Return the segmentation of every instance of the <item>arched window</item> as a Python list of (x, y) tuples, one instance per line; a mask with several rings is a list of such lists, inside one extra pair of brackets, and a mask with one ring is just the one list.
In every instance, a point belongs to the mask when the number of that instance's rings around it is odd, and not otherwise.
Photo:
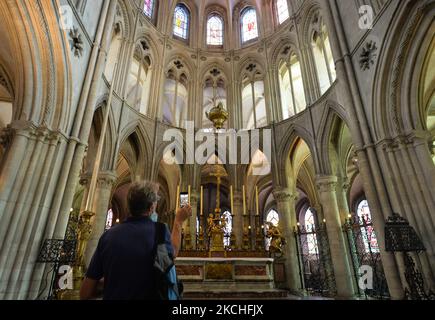
[(247, 83), (244, 87), (242, 91), (242, 108), (243, 128), (248, 130), (263, 127), (267, 125), (267, 118), (265, 98), (264, 87), (264, 82), (261, 80), (253, 82)]
[[(266, 218), (266, 223), (265, 227), (266, 235), (269, 228), (269, 224), (270, 222), (273, 226), (278, 227), (280, 219), (279, 216), (278, 212), (273, 209), (271, 209), (267, 215)], [(265, 244), (266, 251), (268, 251), (270, 247), (271, 242), (271, 238), (267, 238), (266, 236), (266, 246)]]
[(328, 32), (326, 26), (323, 22), (320, 22), (320, 28), (313, 33), (312, 43), (314, 60), (316, 65), (317, 72), (318, 78), (321, 94), (325, 93), (336, 79), (336, 73), (334, 60), (330, 44)]
[(154, 7), (154, 0), (145, 0), (144, 5), (144, 11), (145, 15), (149, 17), (150, 19), (153, 15)]
[(188, 9), (182, 4), (178, 4), (176, 7), (174, 12), (173, 31), (174, 36), (184, 39), (188, 40), (189, 26), (190, 14)]
[(276, 0), (276, 11), (278, 19), (279, 24), (281, 24), (286, 21), (289, 17), (289, 13), (287, 0)]
[(271, 210), (270, 210), (266, 217), (266, 222), (272, 223), (274, 226), (278, 226), (280, 220), (278, 212), (273, 209)]
[(223, 20), (219, 15), (213, 14), (208, 18), (207, 25), (207, 44), (210, 45), (219, 46), (223, 45), (223, 38), (224, 24)]
[(163, 111), (163, 122), (174, 126), (181, 127), (184, 125), (184, 121), (187, 117), (188, 94), (187, 85), (187, 78), (183, 72), (179, 77), (173, 72), (169, 70), (165, 83), (164, 88)]
[(315, 219), (314, 214), (311, 208), (308, 208), (305, 214), (304, 219), (304, 225), (306, 229), (307, 233), (307, 237), (308, 253), (311, 254), (315, 255), (319, 253), (317, 239), (315, 232), (316, 227), (315, 226)]
[(133, 58), (128, 79), (127, 86), (127, 102), (132, 108), (146, 115), (151, 82), (150, 71), (150, 62), (149, 57), (142, 54), (140, 58), (136, 56)]
[(112, 227), (113, 223), (113, 213), (112, 209), (109, 209), (107, 215), (106, 221), (105, 230), (109, 230)]
[(357, 209), (357, 214), (360, 221), (362, 238), (364, 246), (365, 253), (379, 253), (379, 247), (376, 235), (373, 228), (372, 219), (370, 209), (367, 200), (363, 200), (358, 203)]
[(226, 221), (225, 226), (223, 229), (224, 231), (224, 247), (229, 247), (231, 246), (231, 242), (232, 224), (232, 214), (228, 211), (227, 211), (222, 214), (222, 218)]
[(283, 62), (281, 66), (279, 71), (281, 99), (283, 116), (283, 120), (290, 118), (292, 116), (297, 114), (302, 111), (306, 109), (306, 102), (303, 82), (301, 68), (299, 61), (296, 54), (291, 54), (289, 62)]
[(115, 24), (112, 40), (108, 51), (106, 64), (104, 74), (105, 77), (108, 82), (111, 83), (113, 79), (115, 65), (119, 58), (119, 55), (122, 44), (121, 33), (121, 28), (119, 24)]
[(258, 27), (256, 10), (251, 7), (244, 9), (241, 15), (241, 29), (242, 43), (244, 43), (254, 39), (258, 38)]

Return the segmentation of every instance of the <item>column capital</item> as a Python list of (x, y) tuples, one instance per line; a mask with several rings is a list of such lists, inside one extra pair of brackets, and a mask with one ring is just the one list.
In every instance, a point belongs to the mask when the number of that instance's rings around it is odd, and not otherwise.
[(190, 203), (192, 207), (197, 204), (200, 199), (200, 194), (194, 190), (192, 188), (190, 196)]
[(338, 182), (338, 178), (335, 176), (318, 176), (317, 178), (316, 176), (316, 181), (317, 187), (320, 192), (334, 192), (336, 189)]
[(80, 177), (79, 182), (81, 186), (87, 186), (89, 183), (91, 179), (91, 176), (86, 172), (87, 173), (83, 172), (80, 175)]
[(108, 172), (101, 172), (99, 175), (97, 185), (98, 183), (98, 188), (111, 189), (113, 186), (117, 179), (117, 177), (116, 173), (111, 171), (106, 171)]
[(342, 190), (346, 192), (349, 189), (350, 185), (349, 179), (346, 177), (340, 177), (342, 178), (338, 178), (337, 183), (338, 185), (341, 189)]
[(298, 198), (298, 194), (287, 188), (283, 188), (279, 187), (274, 189), (273, 194), (276, 201), (279, 202), (296, 201)]

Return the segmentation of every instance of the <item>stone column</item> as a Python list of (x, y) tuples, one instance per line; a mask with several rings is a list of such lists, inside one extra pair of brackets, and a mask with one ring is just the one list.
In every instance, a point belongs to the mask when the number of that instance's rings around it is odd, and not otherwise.
[(337, 182), (338, 182), (337, 177), (328, 176), (317, 177), (317, 186), (326, 224), (331, 256), (336, 283), (337, 291), (337, 296), (340, 298), (352, 298), (355, 292), (353, 282), (348, 253), (345, 243), (344, 236), (342, 230), (342, 223), (340, 215), (336, 192)]
[[(386, 176), (390, 178), (389, 186), (391, 186), (390, 196), (393, 209), (408, 220), (411, 225), (415, 227), (417, 232), (420, 236), (427, 250), (425, 253), (416, 256), (417, 260), (421, 264), (424, 277), (425, 285), (432, 286), (434, 285), (432, 270), (430, 266), (430, 257), (433, 256), (433, 244), (435, 242), (430, 239), (433, 238), (433, 227), (427, 215), (420, 216), (422, 211), (417, 208), (417, 204), (422, 202), (415, 198), (414, 190), (408, 182), (407, 174), (403, 172), (403, 164), (399, 162), (399, 158), (396, 153), (397, 149), (396, 144), (390, 143), (386, 143), (383, 147), (385, 155), (385, 160), (380, 163)], [(403, 264), (402, 259), (398, 262)], [(412, 155), (416, 152), (414, 151), (410, 154)]]
[(341, 56), (344, 58), (336, 60), (337, 75), (343, 85), (341, 92), (344, 105), (350, 105), (349, 112), (350, 119), (354, 119), (354, 122), (349, 124), (358, 157), (359, 162), (358, 166), (364, 181), (364, 188), (371, 207), (373, 222), (379, 240), (381, 257), (390, 293), (392, 299), (403, 299), (404, 292), (398, 269), (398, 262), (393, 255), (385, 251), (385, 247), (383, 242), (385, 238), (384, 230), (385, 224), (385, 219), (392, 213), (389, 204), (389, 200), (386, 196), (385, 187), (380, 170), (378, 160), (374, 151), (374, 147), (363, 105), (363, 100), (356, 79), (355, 71), (343, 26), (340, 21), (340, 16), (338, 6), (336, 2), (325, 1), (321, 3), (324, 4), (327, 23), (331, 28), (331, 43), (333, 50), (337, 52), (334, 56)]
[(372, 172), (368, 160), (364, 151), (361, 150), (357, 151), (358, 163), (358, 167), (363, 178), (364, 190), (368, 200), (372, 217), (372, 220), (378, 241), (381, 258), (385, 276), (391, 297), (394, 300), (400, 300), (404, 298), (403, 273), (403, 259), (398, 259), (391, 253), (385, 251), (385, 215), (384, 217), (382, 206), (380, 202), (385, 200), (380, 198), (376, 191), (374, 179), (372, 179)]
[(287, 243), (283, 248), (284, 258), (286, 259), (285, 264), (286, 279), (288, 288), (290, 291), (296, 294), (302, 290), (302, 287), (296, 247), (296, 243), (294, 235), (294, 229), (296, 228), (297, 222), (295, 208), (297, 197), (296, 193), (292, 193), (289, 189), (276, 188), (273, 193), (277, 203), (277, 208), (281, 218), (280, 227), (287, 242)]
[(86, 248), (85, 255), (85, 264), (87, 267), (96, 249), (99, 240), (102, 234), (104, 233), (107, 214), (109, 206), (112, 190), (113, 185), (116, 180), (116, 175), (112, 172), (104, 172), (99, 175), (92, 211), (95, 213), (92, 224), (93, 225), (92, 230), (91, 236)]
[(233, 228), (233, 233), (235, 234), (236, 240), (236, 248), (241, 251), (243, 244), (243, 205), (242, 192), (240, 191), (235, 191), (234, 194), (234, 212), (231, 213), (234, 215)]
[(192, 190), (190, 200), (190, 204), (192, 208), (192, 215), (190, 219), (190, 226), (191, 244), (192, 250), (196, 250), (197, 231), (197, 227), (198, 207), (198, 201), (199, 197), (196, 191)]

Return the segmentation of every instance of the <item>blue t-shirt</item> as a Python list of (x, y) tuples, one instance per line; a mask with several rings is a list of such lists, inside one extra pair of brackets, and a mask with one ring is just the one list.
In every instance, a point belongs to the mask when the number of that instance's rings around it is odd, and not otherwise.
[[(104, 278), (104, 300), (135, 300), (152, 299), (153, 295), (153, 252), (155, 244), (155, 238), (156, 224), (148, 217), (130, 217), (123, 223), (112, 228), (103, 234), (99, 241), (98, 245), (87, 271), (86, 277), (98, 281)], [(166, 226), (165, 241), (169, 252), (173, 254), (173, 248), (171, 243), (169, 230)]]

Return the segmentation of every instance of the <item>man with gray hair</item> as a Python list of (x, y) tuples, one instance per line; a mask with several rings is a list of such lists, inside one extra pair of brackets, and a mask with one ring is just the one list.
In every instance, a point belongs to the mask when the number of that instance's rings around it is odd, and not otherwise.
[[(136, 183), (130, 187), (127, 200), (130, 217), (124, 222), (110, 229), (100, 238), (99, 243), (89, 266), (81, 288), (80, 295), (81, 299), (90, 299), (95, 298), (99, 281), (104, 278), (104, 300), (146, 300), (155, 298), (153, 275), (153, 251), (155, 247), (157, 214), (156, 210), (159, 199), (158, 191), (160, 186), (155, 183), (145, 181)], [(171, 236), (168, 228), (166, 228), (165, 242), (168, 250), (175, 258), (178, 254), (181, 242), (182, 223), (191, 216), (192, 212), (190, 205), (177, 209), (176, 215)]]

